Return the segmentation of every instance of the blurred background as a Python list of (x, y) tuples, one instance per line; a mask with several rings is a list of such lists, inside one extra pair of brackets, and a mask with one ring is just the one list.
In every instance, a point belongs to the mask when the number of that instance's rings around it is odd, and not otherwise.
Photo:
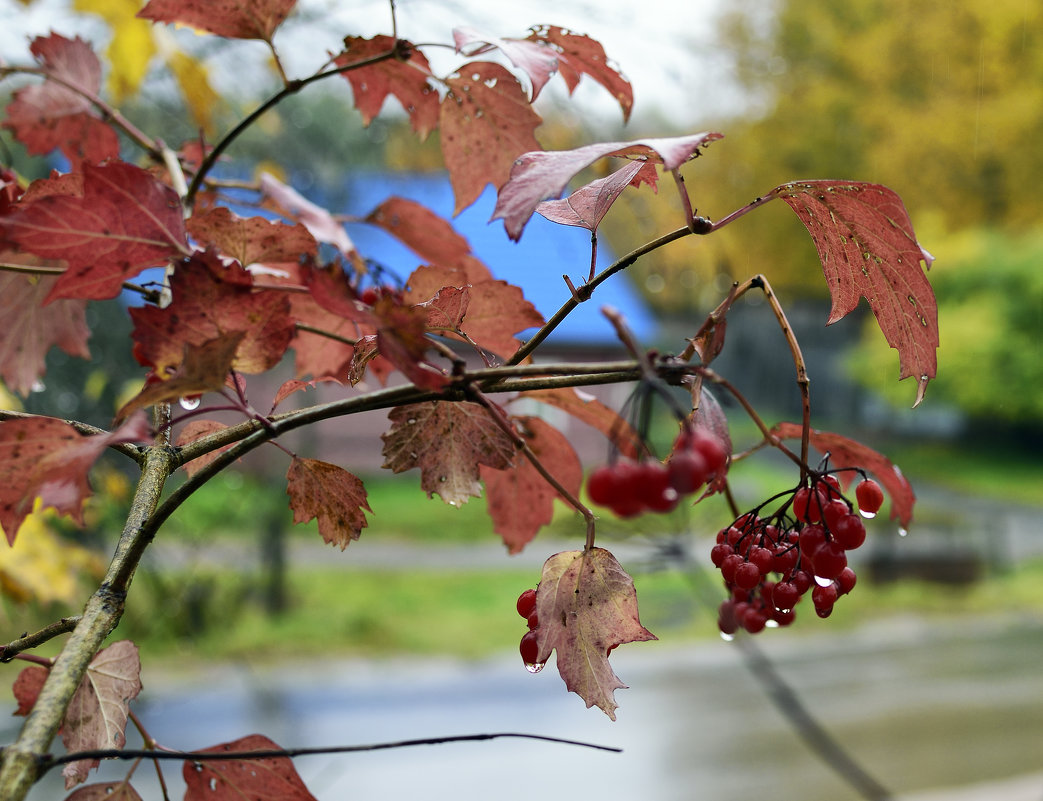
[[(525, 3), (510, 11), (464, 1), (398, 0), (399, 35), (417, 42), (448, 41), (455, 24), (515, 37), (537, 22), (567, 26), (597, 38), (634, 84), (636, 107), (626, 127), (611, 97), (587, 78), (571, 101), (553, 81), (536, 105), (544, 120), (536, 135), (546, 148), (711, 130), (726, 134), (684, 171), (698, 213), (717, 219), (790, 179), (835, 178), (884, 183), (902, 196), (921, 242), (937, 258), (930, 275), (939, 303), (939, 370), (920, 409), (866, 306), (827, 329), (829, 299), (811, 240), (788, 208), (772, 203), (710, 237), (684, 239), (641, 260), (605, 287), (648, 345), (677, 350), (733, 282), (759, 272), (769, 276), (802, 344), (811, 377), (813, 426), (858, 438), (893, 458), (914, 485), (919, 502), (907, 537), (881, 513), (859, 555), (859, 586), (825, 622), (804, 611), (792, 629), (763, 633), (756, 641), (811, 713), (880, 786), (918, 800), (1043, 798), (1043, 558), (1043, 353), (1043, 195), (1043, 8), (1027, 0), (886, 0), (656, 3), (638, 13), (624, 2)], [(514, 798), (575, 796), (738, 799), (769, 791), (776, 799), (859, 798), (871, 793), (809, 747), (765, 692), (765, 673), (715, 634), (720, 579), (709, 571), (709, 542), (730, 515), (715, 502), (626, 523), (605, 519), (598, 536), (635, 576), (644, 624), (661, 638), (614, 652), (614, 669), (627, 684), (615, 725), (565, 692), (552, 666), (532, 677), (518, 663), (514, 598), (536, 582), (545, 556), (580, 544), (583, 525), (565, 508), (523, 555), (507, 558), (478, 499), (457, 510), (423, 496), (416, 477), (381, 475), (377, 416), (351, 429), (293, 444), (363, 474), (373, 513), (361, 539), (342, 554), (328, 550), (311, 525), (292, 527), (281, 483), (285, 460), (264, 453), (215, 479), (171, 519), (139, 574), (118, 636), (142, 646), (146, 690), (136, 707), (153, 735), (168, 747), (197, 748), (260, 730), (286, 746), (367, 742), (485, 731), (526, 731), (623, 746), (623, 756), (507, 741), (298, 761), (302, 775), (319, 798)], [(278, 86), (265, 47), (137, 22), (135, 0), (0, 0), (0, 63), (28, 64), (27, 39), (53, 30), (90, 39), (109, 64), (105, 95), (139, 126), (175, 144), (203, 134), (212, 142)], [(331, 211), (362, 216), (390, 193), (409, 195), (452, 214), (436, 133), (419, 145), (394, 100), (370, 126), (362, 127), (346, 81), (335, 80), (290, 98), (231, 149), (226, 175), (246, 177), (267, 168)], [(13, 550), (0, 543), (1, 620), (11, 637), (78, 610), (119, 529), (133, 486), (114, 458), (99, 465), (86, 532), (44, 515), (30, 517)], [(24, 399), (4, 392), (1, 406), (75, 418), (102, 426), (143, 379), (126, 346), (130, 329), (122, 299), (90, 307), (92, 362), (52, 351), (42, 389)], [(534, 220), (516, 249), (489, 220), (492, 190), (453, 222), (499, 277), (518, 283), (546, 316), (567, 297), (560, 273), (584, 274), (589, 256), (587, 233)], [(732, 379), (770, 422), (800, 415), (792, 362), (769, 309), (752, 295), (733, 310), (718, 371)], [(275, 38), (291, 74), (306, 75), (347, 35), (390, 32), (386, 3), (304, 1)], [(602, 264), (683, 223), (675, 192), (626, 192), (600, 228)], [(740, 507), (795, 483), (786, 465), (767, 457), (742, 464), (732, 475)], [(595, 308), (553, 345), (572, 358), (594, 358), (620, 351)], [(375, 263), (403, 279), (416, 265), (408, 253), (350, 223), (347, 230)], [(0, 160), (31, 178), (63, 165), (51, 157), (31, 157), (3, 130)], [(588, 468), (607, 458), (605, 443), (577, 429)], [(739, 409), (727, 409), (738, 448), (757, 441)], [(670, 421), (652, 421), (653, 442), (669, 445)], [(430, 51), (436, 71), (456, 64), (451, 50)], [(601, 396), (619, 409), (628, 392), (618, 388)], [(55, 797), (56, 785), (40, 785), (33, 798)], [(18, 79), (0, 84), (5, 106)]]

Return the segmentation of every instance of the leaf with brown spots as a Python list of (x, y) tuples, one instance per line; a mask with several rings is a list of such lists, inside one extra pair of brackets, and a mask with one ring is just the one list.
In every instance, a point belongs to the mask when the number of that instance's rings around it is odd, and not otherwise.
[(485, 465), (497, 469), (507, 468), (514, 462), (515, 443), (494, 421), (489, 411), (480, 404), (469, 402), (432, 401), (399, 407), (390, 411), (391, 429), (382, 435), (384, 466), (396, 473), (415, 468), (421, 469), (421, 486), (430, 496), (436, 493), (448, 504), (458, 506), (467, 502), (469, 497), (481, 497), (480, 466)]
[(596, 705), (615, 721), (614, 690), (626, 688), (613, 671), (608, 660), (609, 652), (620, 644), (657, 639), (639, 621), (636, 592), (631, 578), (609, 551), (599, 548), (587, 550), (562, 552), (551, 556), (544, 564), (537, 594), (537, 626), (538, 662), (544, 664), (555, 650), (558, 670), (569, 690), (578, 694), (589, 707)]
[(319, 531), (325, 541), (344, 550), (350, 542), (359, 538), (362, 528), (368, 526), (364, 511), (371, 512), (362, 480), (338, 466), (317, 460), (294, 456), (287, 473), (287, 492), (294, 515), (294, 523), (303, 523), (317, 517)]
[(245, 267), (258, 263), (296, 262), (303, 256), (315, 256), (317, 248), (316, 241), (302, 224), (291, 225), (267, 220), (261, 217), (241, 218), (222, 206), (195, 215), (188, 221), (188, 232), (203, 246), (212, 245), (224, 254), (235, 259)]
[[(189, 759), (184, 762), (182, 774), (186, 785), (184, 801), (281, 801), (317, 801), (307, 790), (289, 757), (265, 757), (260, 758), (236, 760), (194, 761)], [(200, 754), (270, 751), (281, 751), (280, 745), (262, 735), (254, 734), (236, 740), (200, 750)]]

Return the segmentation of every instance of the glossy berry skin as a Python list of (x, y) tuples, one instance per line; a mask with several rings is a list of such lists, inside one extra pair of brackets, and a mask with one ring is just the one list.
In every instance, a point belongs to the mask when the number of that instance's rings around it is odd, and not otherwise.
[(536, 632), (531, 630), (525, 633), (520, 642), (520, 652), (523, 662), (527, 665), (537, 664), (539, 651)]
[(861, 512), (869, 516), (875, 515), (882, 506), (884, 499), (884, 494), (878, 483), (871, 479), (867, 479), (856, 485), (856, 501)]
[(864, 543), (866, 536), (865, 526), (857, 515), (848, 514), (835, 525), (832, 530), (834, 538), (844, 549), (851, 550), (857, 548)]
[(667, 463), (669, 475), (669, 484), (678, 494), (689, 494), (694, 492), (705, 483), (709, 474), (705, 460), (698, 452), (688, 450), (674, 454)]
[(537, 590), (529, 588), (521, 593), (517, 601), (517, 610), (519, 615), (524, 618), (529, 618), (536, 611), (537, 594)]
[(847, 558), (843, 548), (834, 539), (823, 543), (818, 547), (811, 558), (814, 574), (823, 579), (835, 579), (847, 565)]
[(591, 500), (598, 505), (607, 506), (613, 501), (618, 483), (613, 465), (603, 465), (593, 470), (589, 477), (587, 484), (587, 490)]

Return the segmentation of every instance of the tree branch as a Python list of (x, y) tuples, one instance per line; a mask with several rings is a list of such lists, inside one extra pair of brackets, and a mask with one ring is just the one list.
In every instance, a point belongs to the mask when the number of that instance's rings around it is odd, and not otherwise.
[(22, 652), (36, 647), (56, 637), (73, 630), (80, 621), (80, 616), (64, 617), (32, 634), (26, 634), (0, 647), (0, 663), (9, 662)]

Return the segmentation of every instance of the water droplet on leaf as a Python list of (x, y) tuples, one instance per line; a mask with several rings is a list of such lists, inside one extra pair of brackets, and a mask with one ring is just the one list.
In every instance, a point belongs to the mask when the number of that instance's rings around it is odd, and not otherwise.
[(200, 405), (201, 401), (199, 395), (194, 395), (190, 396), (184, 396), (179, 399), (180, 406), (187, 411), (191, 411), (197, 409)]

